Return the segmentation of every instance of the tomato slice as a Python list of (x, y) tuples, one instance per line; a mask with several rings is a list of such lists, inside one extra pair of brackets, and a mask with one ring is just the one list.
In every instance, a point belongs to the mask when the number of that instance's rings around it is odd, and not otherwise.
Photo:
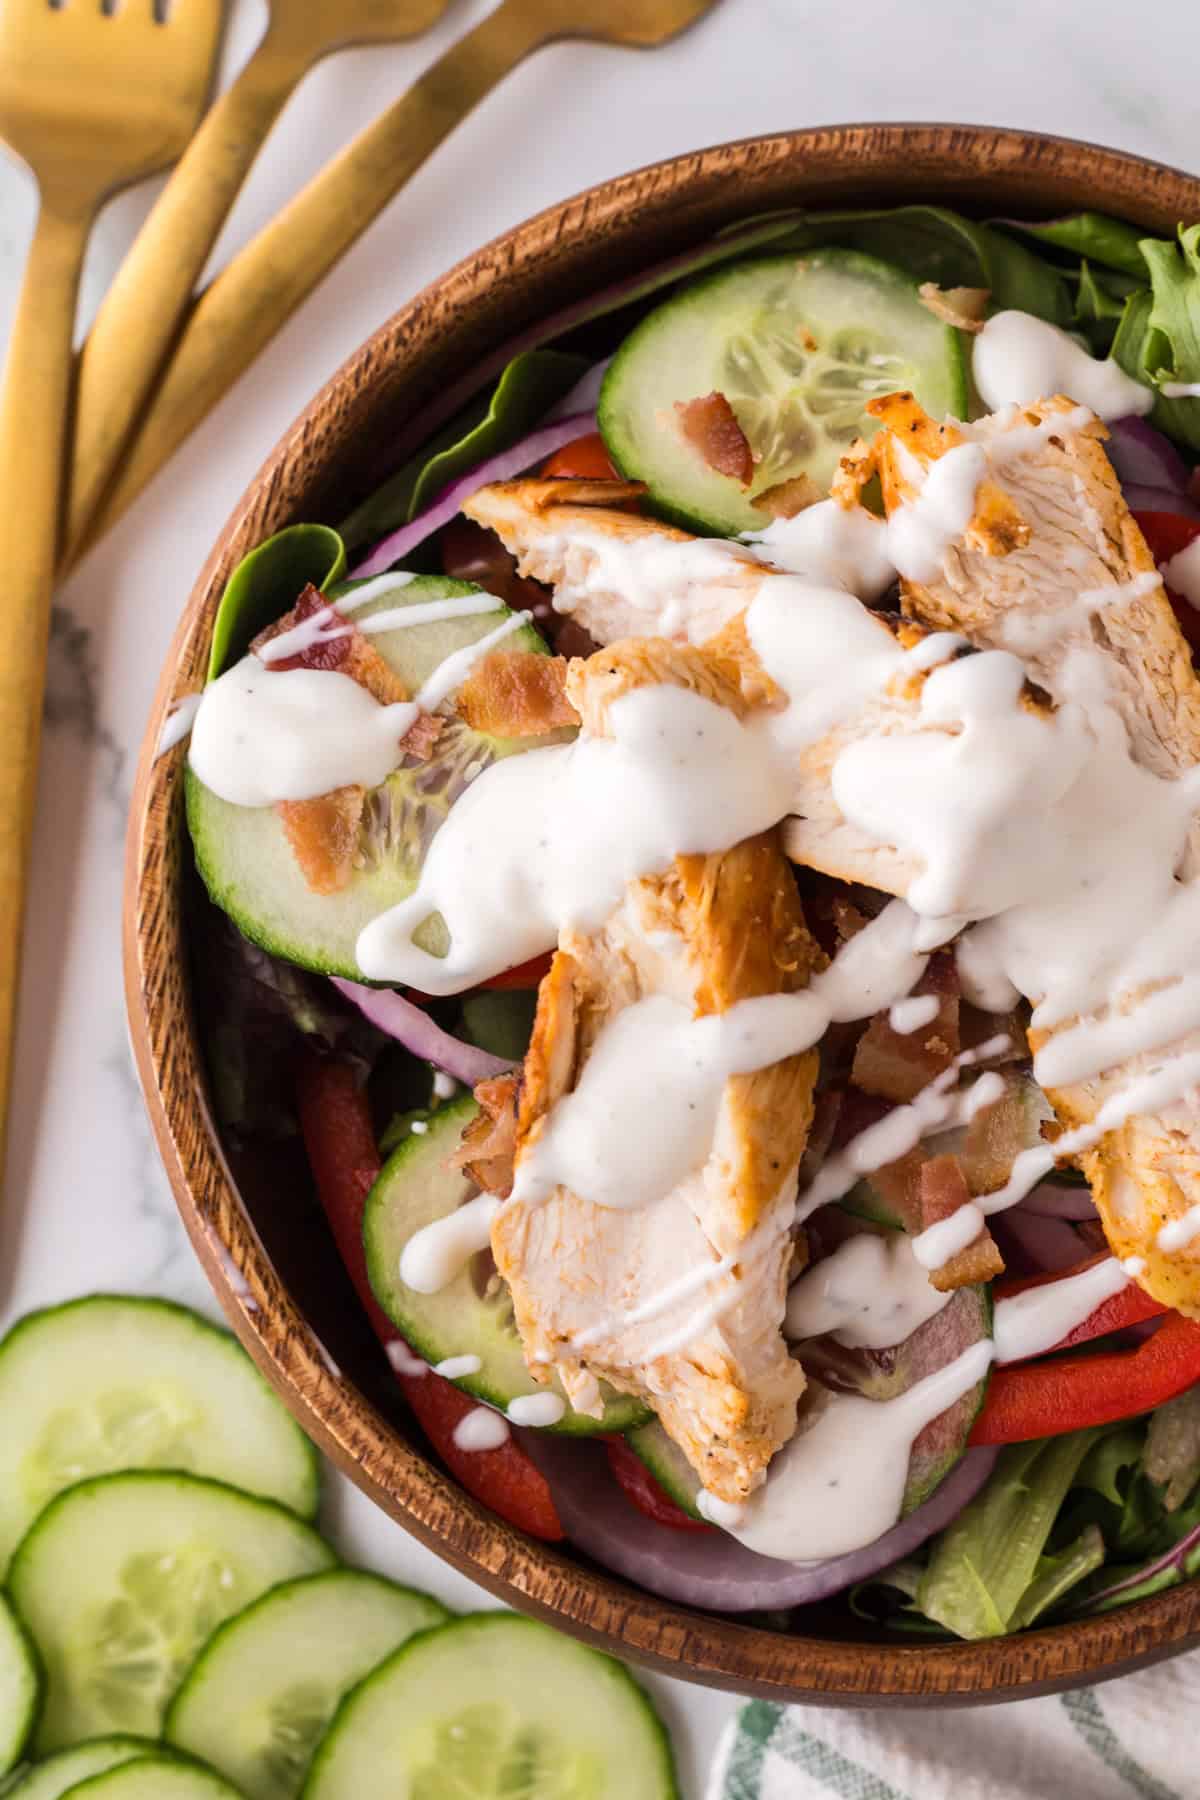
[[(365, 1200), (381, 1166), (366, 1094), (348, 1063), (310, 1055), (303, 1059), (297, 1075), (297, 1100), (302, 1134), (320, 1199), (339, 1250), (376, 1334), (384, 1345), (404, 1342), (371, 1292), (362, 1240), (362, 1217)], [(564, 1535), (548, 1484), (521, 1446), (513, 1439), (494, 1449), (463, 1452), (454, 1441), (455, 1427), (478, 1403), (431, 1370), (423, 1375), (396, 1373), (411, 1408), (439, 1456), (467, 1491), (514, 1527), (547, 1541), (560, 1541)]]
[(605, 1445), (612, 1474), (627, 1497), (638, 1510), (656, 1523), (673, 1529), (700, 1532), (711, 1531), (711, 1526), (694, 1519), (674, 1503), (634, 1451), (618, 1435), (605, 1438)]
[(543, 479), (581, 478), (596, 480), (619, 480), (619, 474), (612, 462), (601, 434), (597, 431), (571, 441), (552, 454), (542, 466), (540, 474)]
[[(1145, 538), (1155, 562), (1160, 568), (1200, 536), (1200, 521), (1167, 512), (1137, 511), (1133, 515)], [(1166, 591), (1181, 628), (1195, 656), (1200, 655), (1200, 611), (1186, 599), (1172, 591), (1168, 584)]]

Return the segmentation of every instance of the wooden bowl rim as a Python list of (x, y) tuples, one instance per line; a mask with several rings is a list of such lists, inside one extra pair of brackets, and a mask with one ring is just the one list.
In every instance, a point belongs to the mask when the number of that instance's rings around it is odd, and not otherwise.
[[(978, 1643), (917, 1645), (782, 1634), (671, 1604), (511, 1530), (478, 1504), (411, 1444), (339, 1373), (277, 1274), (239, 1200), (211, 1114), (181, 967), (178, 894), (180, 751), (157, 758), (158, 737), (173, 696), (198, 684), (217, 597), (231, 567), (261, 536), (292, 470), (319, 463), (323, 427), (338, 409), (352, 420), (366, 411), (380, 370), (400, 360), (431, 307), (446, 306), (452, 334), (456, 307), (530, 264), (569, 233), (593, 244), (607, 230), (619, 239), (634, 210), (711, 194), (732, 174), (795, 167), (798, 189), (843, 177), (852, 164), (878, 186), (900, 186), (914, 164), (941, 198), (997, 175), (1047, 176), (1092, 195), (1092, 203), (1159, 219), (1200, 217), (1200, 180), (1162, 164), (1084, 141), (971, 125), (897, 123), (816, 128), (752, 138), (669, 159), (612, 179), (546, 209), (463, 260), (391, 317), (330, 379), (271, 453), (232, 513), (190, 596), (167, 657), (142, 747), (129, 823), (123, 925), (126, 998), (134, 1055), (155, 1137), (188, 1235), (238, 1337), (304, 1428), (336, 1465), (413, 1536), (501, 1599), (597, 1646), (672, 1676), (768, 1698), (842, 1705), (967, 1704), (1027, 1697), (1113, 1677), (1200, 1643), (1200, 1583), (1187, 1583), (1098, 1618)], [(1047, 211), (1031, 194), (1029, 211)]]

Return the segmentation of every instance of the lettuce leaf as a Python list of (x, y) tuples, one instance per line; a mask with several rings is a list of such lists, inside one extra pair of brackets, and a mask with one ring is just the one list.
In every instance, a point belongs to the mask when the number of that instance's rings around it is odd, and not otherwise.
[(1050, 1569), (1042, 1559), (1061, 1506), (1087, 1454), (1103, 1435), (1100, 1430), (1086, 1430), (1055, 1438), (1010, 1446), (1003, 1451), (988, 1484), (936, 1541), (915, 1600), (923, 1614), (965, 1639), (999, 1636), (1012, 1629), (1031, 1590), (1040, 1582), (1042, 1594), (1054, 1587), (1056, 1599), (1067, 1567), (1079, 1565), (1075, 1581), (1088, 1571), (1083, 1565), (1094, 1552), (1094, 1540), (1085, 1533), (1061, 1568)]
[(295, 524), (274, 535), (243, 558), (225, 588), (214, 624), (208, 679), (213, 680), (245, 653), (255, 635), (291, 608), (308, 583), (324, 591), (346, 572), (345, 546), (339, 534), (327, 525)]
[(1107, 1553), (1103, 1534), (1096, 1524), (1086, 1527), (1073, 1542), (1054, 1554), (1043, 1554), (1039, 1559), (1033, 1576), (1012, 1617), (1010, 1629), (1030, 1627), (1044, 1614), (1055, 1608), (1071, 1589), (1104, 1565)]
[(1139, 247), (1141, 232), (1124, 222), (1098, 213), (1084, 212), (1052, 220), (1040, 222), (1025, 222), (1006, 219), (993, 222), (1009, 231), (1017, 231), (1053, 248), (1145, 281), (1145, 270)]

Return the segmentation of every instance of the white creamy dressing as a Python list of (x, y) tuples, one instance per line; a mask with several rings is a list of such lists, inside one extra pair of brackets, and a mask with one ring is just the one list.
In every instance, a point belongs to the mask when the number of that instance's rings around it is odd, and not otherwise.
[(402, 1340), (394, 1340), (385, 1345), (385, 1352), (392, 1367), (397, 1373), (414, 1377), (424, 1377), (429, 1371), (429, 1365), (422, 1359), (414, 1354)]
[(1095, 1311), (1098, 1306), (1128, 1286), (1130, 1276), (1116, 1258), (1109, 1256), (1075, 1276), (1053, 1280), (997, 1302), (994, 1312), (993, 1335), (996, 1361), (1002, 1365), (1041, 1355), (1053, 1348)]
[(1189, 398), (1200, 397), (1200, 383), (1191, 383), (1172, 381), (1166, 381), (1159, 384), (1159, 392), (1168, 399), (1177, 398)]
[(454, 1429), (452, 1436), (453, 1443), (462, 1452), (481, 1452), (498, 1448), (508, 1441), (511, 1435), (509, 1426), (504, 1416), (488, 1407), (481, 1405), (466, 1413)]
[[(608, 738), (581, 735), (571, 744), (537, 749), (491, 764), (461, 797), (431, 844), (414, 894), (370, 922), (357, 939), (357, 961), (366, 975), (435, 994), (454, 993), (554, 947), (561, 929), (596, 930), (613, 914), (630, 880), (666, 869), (678, 854), (719, 851), (770, 827), (787, 810), (790, 782), (765, 736), (717, 704), (683, 688), (661, 685), (634, 689), (607, 707)], [(432, 914), (441, 913), (450, 934), (450, 952), (441, 960), (420, 947), (413, 937)]]
[(867, 602), (879, 599), (894, 582), (896, 570), (889, 554), (887, 526), (883, 520), (863, 509), (851, 511), (828, 499), (817, 503), (789, 519), (776, 519), (763, 531), (746, 534), (744, 539), (767, 564), (804, 578), (814, 586), (840, 588)]
[(990, 317), (973, 341), (972, 370), (976, 388), (987, 407), (993, 411), (1010, 404), (1023, 405), (1062, 394), (1087, 407), (1103, 420), (1149, 413), (1155, 402), (1154, 390), (1130, 378), (1113, 359), (1096, 359), (1074, 338), (1056, 326), (1016, 310), (1004, 310)]
[(789, 1291), (785, 1319), (785, 1335), (793, 1342), (830, 1334), (845, 1346), (881, 1350), (901, 1343), (948, 1304), (952, 1294), (936, 1290), (913, 1255), (909, 1235), (898, 1232), (882, 1236), (867, 1232), (850, 1238), (802, 1274)]
[(1167, 561), (1163, 568), (1163, 576), (1171, 589), (1192, 605), (1200, 609), (1200, 536)]
[(1156, 1247), (1168, 1253), (1172, 1253), (1187, 1247), (1200, 1235), (1200, 1203), (1190, 1208), (1178, 1218), (1170, 1221), (1159, 1229), (1156, 1240)]
[(899, 1035), (906, 1036), (914, 1033), (932, 1022), (940, 1010), (940, 999), (934, 994), (909, 996), (894, 1003), (889, 1010), (888, 1016), (890, 1028)]
[(164, 755), (187, 737), (191, 730), (202, 699), (202, 694), (196, 693), (183, 697), (173, 705), (163, 722), (156, 750), (156, 756)]
[(434, 1070), (432, 1089), (434, 1097), (440, 1101), (445, 1101), (455, 1096), (459, 1091), (460, 1085), (456, 1079), (441, 1069)]
[(740, 1509), (740, 1519), (724, 1527), (745, 1546), (764, 1555), (795, 1562), (823, 1560), (851, 1552), (883, 1535), (899, 1519), (912, 1445), (921, 1430), (983, 1379), (992, 1358), (992, 1343), (984, 1339), (892, 1400), (882, 1402), (831, 1392), (811, 1424), (802, 1427), (772, 1460), (764, 1483)]
[(465, 1268), (471, 1257), (490, 1245), (491, 1224), (502, 1203), (492, 1195), (480, 1193), (453, 1211), (419, 1229), (409, 1238), (401, 1254), (399, 1268), (400, 1279), (414, 1291), (427, 1294), (437, 1293), (450, 1284)]
[(475, 1354), (465, 1354), (444, 1359), (433, 1366), (433, 1372), (449, 1380), (456, 1380), (479, 1373), (482, 1366), (481, 1359)]
[(509, 1404), (506, 1415), (509, 1421), (520, 1426), (539, 1428), (546, 1428), (558, 1423), (565, 1414), (566, 1404), (561, 1396), (552, 1392), (541, 1392), (534, 1394), (517, 1396)]

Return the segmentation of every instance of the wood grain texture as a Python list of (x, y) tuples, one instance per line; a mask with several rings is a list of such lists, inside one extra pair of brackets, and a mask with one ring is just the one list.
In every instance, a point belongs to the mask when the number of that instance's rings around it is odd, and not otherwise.
[(239, 1337), (318, 1446), (415, 1537), (501, 1598), (599, 1646), (681, 1678), (771, 1698), (853, 1705), (970, 1704), (1029, 1696), (1117, 1675), (1200, 1643), (1200, 1584), (1188, 1584), (1097, 1619), (969, 1646), (886, 1642), (833, 1606), (808, 1610), (803, 1633), (788, 1636), (661, 1602), (570, 1554), (521, 1538), (473, 1502), (427, 1455), (333, 1256), (301, 1171), (285, 1153), (231, 1166), (213, 1123), (189, 994), (184, 908), (188, 873), (181, 818), (182, 749), (155, 760), (157, 736), (170, 701), (200, 686), (218, 595), (247, 550), (290, 522), (343, 516), (463, 394), (463, 378), (509, 337), (542, 317), (745, 216), (777, 207), (934, 200), (983, 213), (1042, 217), (1089, 206), (1122, 214), (1161, 234), (1200, 214), (1200, 183), (1174, 170), (1103, 148), (1053, 138), (955, 125), (864, 125), (791, 133), (714, 148), (621, 177), (554, 207), (485, 247), (399, 311), (342, 367), (276, 447), (240, 502), (195, 586), (172, 646), (144, 744), (130, 822), (124, 927), (127, 1000), (135, 1053), (155, 1135), (188, 1232)]

